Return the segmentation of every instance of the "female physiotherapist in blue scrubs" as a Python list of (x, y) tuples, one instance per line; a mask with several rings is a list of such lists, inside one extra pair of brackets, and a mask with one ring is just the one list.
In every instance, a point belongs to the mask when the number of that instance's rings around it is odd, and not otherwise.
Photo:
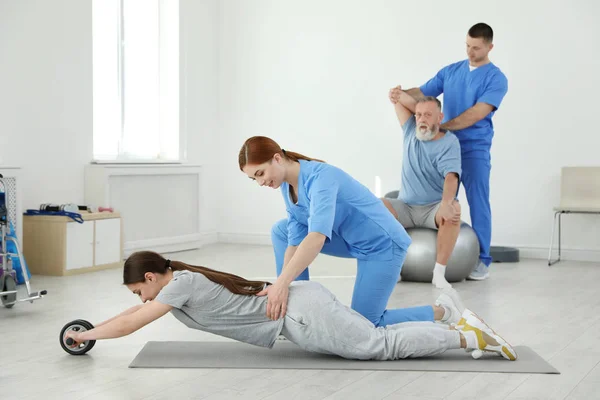
[(273, 225), (272, 235), (278, 279), (262, 293), (268, 295), (267, 314), (272, 320), (285, 316), (289, 285), (293, 280), (309, 280), (308, 267), (319, 253), (340, 257), (357, 259), (357, 273), (351, 307), (379, 327), (409, 321), (434, 321), (434, 311), (431, 306), (386, 310), (389, 298), (397, 282), (411, 239), (381, 201), (364, 186), (339, 168), (318, 160), (311, 159), (300, 154), (283, 150), (275, 141), (267, 137), (257, 136), (248, 139), (241, 148), (239, 155), (239, 165), (241, 170), (260, 185), (276, 189), (280, 187), (287, 210), (287, 218)]

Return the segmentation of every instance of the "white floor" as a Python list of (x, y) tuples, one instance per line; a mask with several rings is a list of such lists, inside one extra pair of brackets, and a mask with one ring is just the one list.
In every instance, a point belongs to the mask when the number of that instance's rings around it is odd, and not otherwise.
[[(182, 369), (129, 369), (128, 365), (148, 340), (228, 340), (186, 328), (169, 315), (126, 338), (96, 342), (96, 347), (83, 357), (69, 356), (59, 346), (59, 333), (64, 323), (81, 318), (96, 324), (140, 301), (122, 285), (121, 270), (109, 270), (69, 277), (32, 277), (33, 290), (48, 289), (48, 296), (31, 304), (21, 302), (11, 309), (0, 308), (0, 399), (176, 399), (413, 399), (600, 399), (600, 324), (599, 305), (600, 264), (564, 261), (551, 267), (543, 260), (524, 260), (515, 264), (492, 264), (492, 278), (483, 282), (462, 282), (455, 285), (468, 306), (482, 315), (491, 326), (513, 344), (530, 346), (560, 371), (561, 375), (466, 373), (282, 370)], [(218, 244), (197, 251), (168, 255), (172, 258), (232, 272), (248, 278), (274, 278), (273, 256), (270, 247)], [(349, 305), (354, 281), (355, 262), (321, 255), (311, 268), (312, 279), (322, 282)], [(428, 284), (399, 283), (390, 301), (390, 307), (431, 304), (439, 293)]]

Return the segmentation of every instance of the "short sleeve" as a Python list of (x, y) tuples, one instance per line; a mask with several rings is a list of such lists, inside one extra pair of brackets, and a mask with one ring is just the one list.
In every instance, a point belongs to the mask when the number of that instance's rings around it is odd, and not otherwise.
[(453, 136), (452, 140), (448, 140), (449, 144), (440, 153), (437, 164), (438, 170), (445, 178), (448, 173), (457, 173), (460, 179), (462, 174), (461, 163), (461, 151), (459, 142), (457, 138)]
[(500, 73), (496, 73), (493, 77), (490, 82), (485, 89), (483, 93), (477, 100), (477, 102), (484, 103), (488, 104), (494, 107), (494, 110), (497, 110), (500, 106), (500, 105), (508, 90), (508, 82), (504, 74)]
[(445, 77), (446, 77), (446, 72), (448, 67), (444, 67), (432, 78), (420, 87), (420, 89), (424, 96), (430, 96), (437, 97), (443, 93)]
[(180, 309), (188, 301), (192, 294), (193, 288), (193, 277), (191, 272), (187, 271), (183, 271), (179, 273), (175, 270), (174, 276), (168, 284), (164, 287), (161, 290), (154, 300), (160, 303), (169, 305), (175, 308)]
[(336, 210), (336, 206), (338, 194), (339, 184), (333, 173), (324, 169), (316, 178), (312, 184), (309, 193), (310, 198), (308, 228), (308, 232), (318, 232), (331, 239)]
[(416, 134), (416, 119), (414, 115), (414, 114), (409, 118), (408, 118), (404, 124), (402, 126), (403, 132), (405, 136), (415, 136)]

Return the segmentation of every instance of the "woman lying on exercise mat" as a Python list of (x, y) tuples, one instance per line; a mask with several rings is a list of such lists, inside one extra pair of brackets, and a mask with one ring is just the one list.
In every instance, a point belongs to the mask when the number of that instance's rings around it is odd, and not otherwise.
[(350, 359), (390, 360), (438, 355), (448, 350), (461, 348), (472, 351), (494, 352), (509, 360), (516, 360), (517, 356), (513, 348), (474, 313), (464, 308), (455, 290), (449, 289), (442, 293), (434, 306), (435, 319), (443, 323), (425, 322), (405, 322), (377, 328), (362, 315), (338, 301), (334, 295), (319, 283), (310, 281), (297, 281), (290, 286), (288, 307), (284, 318), (270, 320), (266, 314), (268, 297), (264, 295), (268, 282), (247, 280), (235, 275), (165, 259), (155, 252), (141, 251), (131, 255), (125, 262), (123, 276), (125, 285), (142, 299), (143, 304), (134, 307), (88, 331), (81, 332), (67, 331), (64, 339), (71, 338), (76, 342), (72, 347), (86, 341), (121, 337), (132, 333), (169, 312), (188, 327), (208, 332), (254, 345), (271, 348), (280, 334), (304, 350), (327, 354), (333, 354)]

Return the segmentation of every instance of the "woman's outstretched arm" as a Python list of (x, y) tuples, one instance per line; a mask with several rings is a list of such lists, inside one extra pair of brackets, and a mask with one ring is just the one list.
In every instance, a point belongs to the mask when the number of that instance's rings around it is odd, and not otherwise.
[(135, 312), (145, 305), (146, 304), (141, 304), (134, 306), (119, 314), (107, 320), (95, 325), (96, 328), (106, 324), (122, 316), (130, 314)]
[(174, 307), (154, 301), (150, 301), (142, 305), (138, 309), (128, 313), (131, 309), (103, 323), (97, 327), (91, 330), (78, 333), (73, 331), (66, 332), (65, 338), (70, 337), (78, 343), (90, 340), (96, 340), (122, 337), (130, 334), (168, 313)]

